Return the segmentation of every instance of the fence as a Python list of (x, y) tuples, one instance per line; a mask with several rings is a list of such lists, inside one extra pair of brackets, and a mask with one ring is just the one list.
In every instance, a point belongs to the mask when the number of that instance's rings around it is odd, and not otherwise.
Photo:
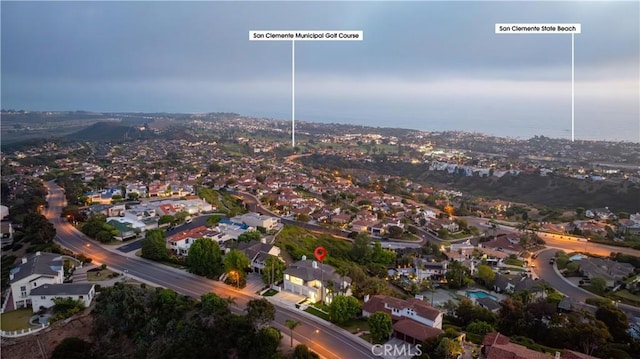
[(20, 337), (32, 334), (40, 331), (48, 327), (49, 326), (48, 322), (47, 324), (41, 324), (40, 326), (31, 328), (14, 331), (0, 331), (0, 335), (1, 337), (12, 338)]

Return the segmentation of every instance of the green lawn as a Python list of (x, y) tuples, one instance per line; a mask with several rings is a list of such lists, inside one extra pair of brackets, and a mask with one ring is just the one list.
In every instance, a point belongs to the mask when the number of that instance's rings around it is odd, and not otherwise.
[(314, 307), (312, 306), (308, 306), (304, 311), (308, 313), (312, 314), (318, 317), (327, 321), (329, 321), (329, 317), (328, 314), (326, 314), (320, 311)]
[(624, 302), (628, 304), (635, 305), (635, 306), (640, 305), (640, 296), (632, 294), (626, 290), (621, 290), (614, 293), (613, 296), (620, 299)]
[(353, 319), (348, 321), (348, 322), (341, 326), (344, 329), (354, 334), (361, 331), (369, 331), (369, 327), (368, 322), (366, 319)]
[(270, 289), (263, 293), (262, 295), (266, 297), (267, 296), (273, 296), (278, 293), (279, 293), (279, 292), (273, 289)]
[(26, 308), (0, 314), (0, 326), (3, 331), (13, 331), (30, 328), (29, 322), (29, 318), (34, 315), (32, 309)]
[(522, 267), (524, 264), (525, 263), (521, 260), (510, 258), (506, 258), (508, 259), (504, 260), (504, 264), (516, 266)]

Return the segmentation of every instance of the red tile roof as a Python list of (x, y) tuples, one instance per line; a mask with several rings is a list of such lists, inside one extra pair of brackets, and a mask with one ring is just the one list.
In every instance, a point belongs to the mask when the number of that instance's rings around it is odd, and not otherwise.
[(404, 318), (393, 324), (393, 330), (415, 339), (421, 342), (429, 338), (435, 337), (443, 331), (440, 329), (431, 327), (420, 323), (411, 319)]
[(483, 340), (483, 345), (486, 347), (485, 354), (486, 359), (551, 359), (555, 356), (529, 349), (521, 345), (509, 342), (509, 338), (499, 333), (488, 333)]
[(370, 313), (374, 313), (377, 311), (382, 311), (392, 315), (396, 319), (401, 317), (399, 316), (394, 316), (390, 309), (385, 308), (385, 302), (389, 308), (395, 308), (401, 311), (406, 308), (413, 309), (419, 316), (430, 320), (435, 321), (441, 312), (424, 301), (416, 298), (411, 298), (405, 301), (401, 299), (384, 295), (373, 295), (363, 306), (363, 310)]
[(205, 232), (209, 231), (210, 230), (206, 227), (204, 226), (200, 226), (189, 230), (180, 232), (168, 237), (166, 242), (178, 242), (183, 240), (187, 238), (201, 238)]

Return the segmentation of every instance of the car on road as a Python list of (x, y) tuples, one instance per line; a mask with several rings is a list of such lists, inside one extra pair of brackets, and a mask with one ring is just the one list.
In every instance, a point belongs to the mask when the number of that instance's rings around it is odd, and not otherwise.
[(549, 259), (549, 264), (554, 264), (555, 262), (555, 257)]

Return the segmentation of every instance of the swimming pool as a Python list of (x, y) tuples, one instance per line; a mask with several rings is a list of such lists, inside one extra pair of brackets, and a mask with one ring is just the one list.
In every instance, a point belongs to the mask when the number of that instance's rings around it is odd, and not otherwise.
[(498, 298), (483, 291), (467, 291), (466, 294), (468, 298), (472, 298), (476, 299), (481, 298), (490, 298), (496, 301), (498, 300)]

